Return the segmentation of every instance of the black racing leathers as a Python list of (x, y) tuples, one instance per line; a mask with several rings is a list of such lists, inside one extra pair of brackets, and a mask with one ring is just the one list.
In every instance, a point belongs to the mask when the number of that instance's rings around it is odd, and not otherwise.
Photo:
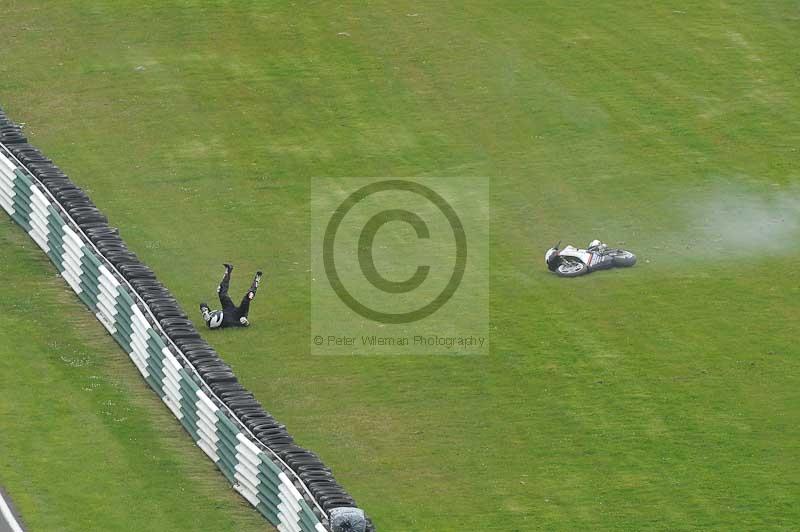
[(218, 288), (218, 292), (219, 300), (222, 306), (223, 318), (221, 327), (245, 327), (249, 325), (248, 317), (250, 305), (256, 294), (261, 276), (260, 272), (256, 274), (248, 291), (243, 297), (238, 307), (234, 303), (228, 294), (230, 280), (232, 267), (226, 267), (226, 271)]

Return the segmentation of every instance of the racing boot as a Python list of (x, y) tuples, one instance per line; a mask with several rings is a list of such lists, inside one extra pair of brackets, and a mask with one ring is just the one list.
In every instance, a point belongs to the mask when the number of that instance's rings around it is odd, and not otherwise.
[(251, 300), (254, 298), (260, 283), (263, 272), (258, 270), (255, 275), (251, 285), (248, 292), (248, 296)]
[(224, 263), (225, 271), (223, 278), (220, 283), (217, 290), (218, 293), (223, 295), (227, 294), (229, 286), (231, 274), (233, 268), (232, 264)]

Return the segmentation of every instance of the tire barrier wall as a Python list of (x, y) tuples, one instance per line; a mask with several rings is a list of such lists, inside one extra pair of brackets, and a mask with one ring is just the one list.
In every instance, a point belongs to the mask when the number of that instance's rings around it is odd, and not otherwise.
[(281, 532), (374, 531), (373, 525), (315, 454), (295, 444), (283, 425), (277, 422), (239, 382), (230, 368), (202, 338), (168, 290), (157, 279), (153, 271), (139, 261), (84, 192), (26, 140), (20, 128), (9, 121), (0, 108), (0, 206), (20, 225), (49, 257), (67, 283), (125, 351), (151, 388), (155, 391), (202, 450), (212, 459), (231, 485)]

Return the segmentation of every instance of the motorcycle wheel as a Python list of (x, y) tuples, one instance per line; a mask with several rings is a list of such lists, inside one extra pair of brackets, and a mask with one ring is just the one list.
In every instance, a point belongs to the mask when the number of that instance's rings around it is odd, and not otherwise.
[(558, 276), (565, 277), (576, 277), (584, 274), (588, 272), (588, 268), (585, 263), (578, 261), (564, 261), (556, 268), (555, 272)]
[(619, 267), (628, 267), (632, 266), (636, 263), (637, 259), (635, 255), (628, 251), (619, 249), (611, 253), (613, 258), (613, 262), (614, 266)]

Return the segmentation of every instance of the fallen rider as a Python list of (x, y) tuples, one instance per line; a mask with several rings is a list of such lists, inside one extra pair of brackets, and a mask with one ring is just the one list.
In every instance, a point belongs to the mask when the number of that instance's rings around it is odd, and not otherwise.
[(233, 266), (226, 263), (224, 276), (217, 289), (220, 302), (222, 306), (222, 310), (211, 310), (206, 303), (200, 303), (200, 310), (203, 318), (207, 325), (210, 329), (230, 327), (246, 327), (250, 325), (248, 318), (250, 303), (254, 298), (260, 283), (262, 272), (257, 272), (248, 291), (244, 296), (239, 306), (235, 305), (228, 294), (230, 279)]

